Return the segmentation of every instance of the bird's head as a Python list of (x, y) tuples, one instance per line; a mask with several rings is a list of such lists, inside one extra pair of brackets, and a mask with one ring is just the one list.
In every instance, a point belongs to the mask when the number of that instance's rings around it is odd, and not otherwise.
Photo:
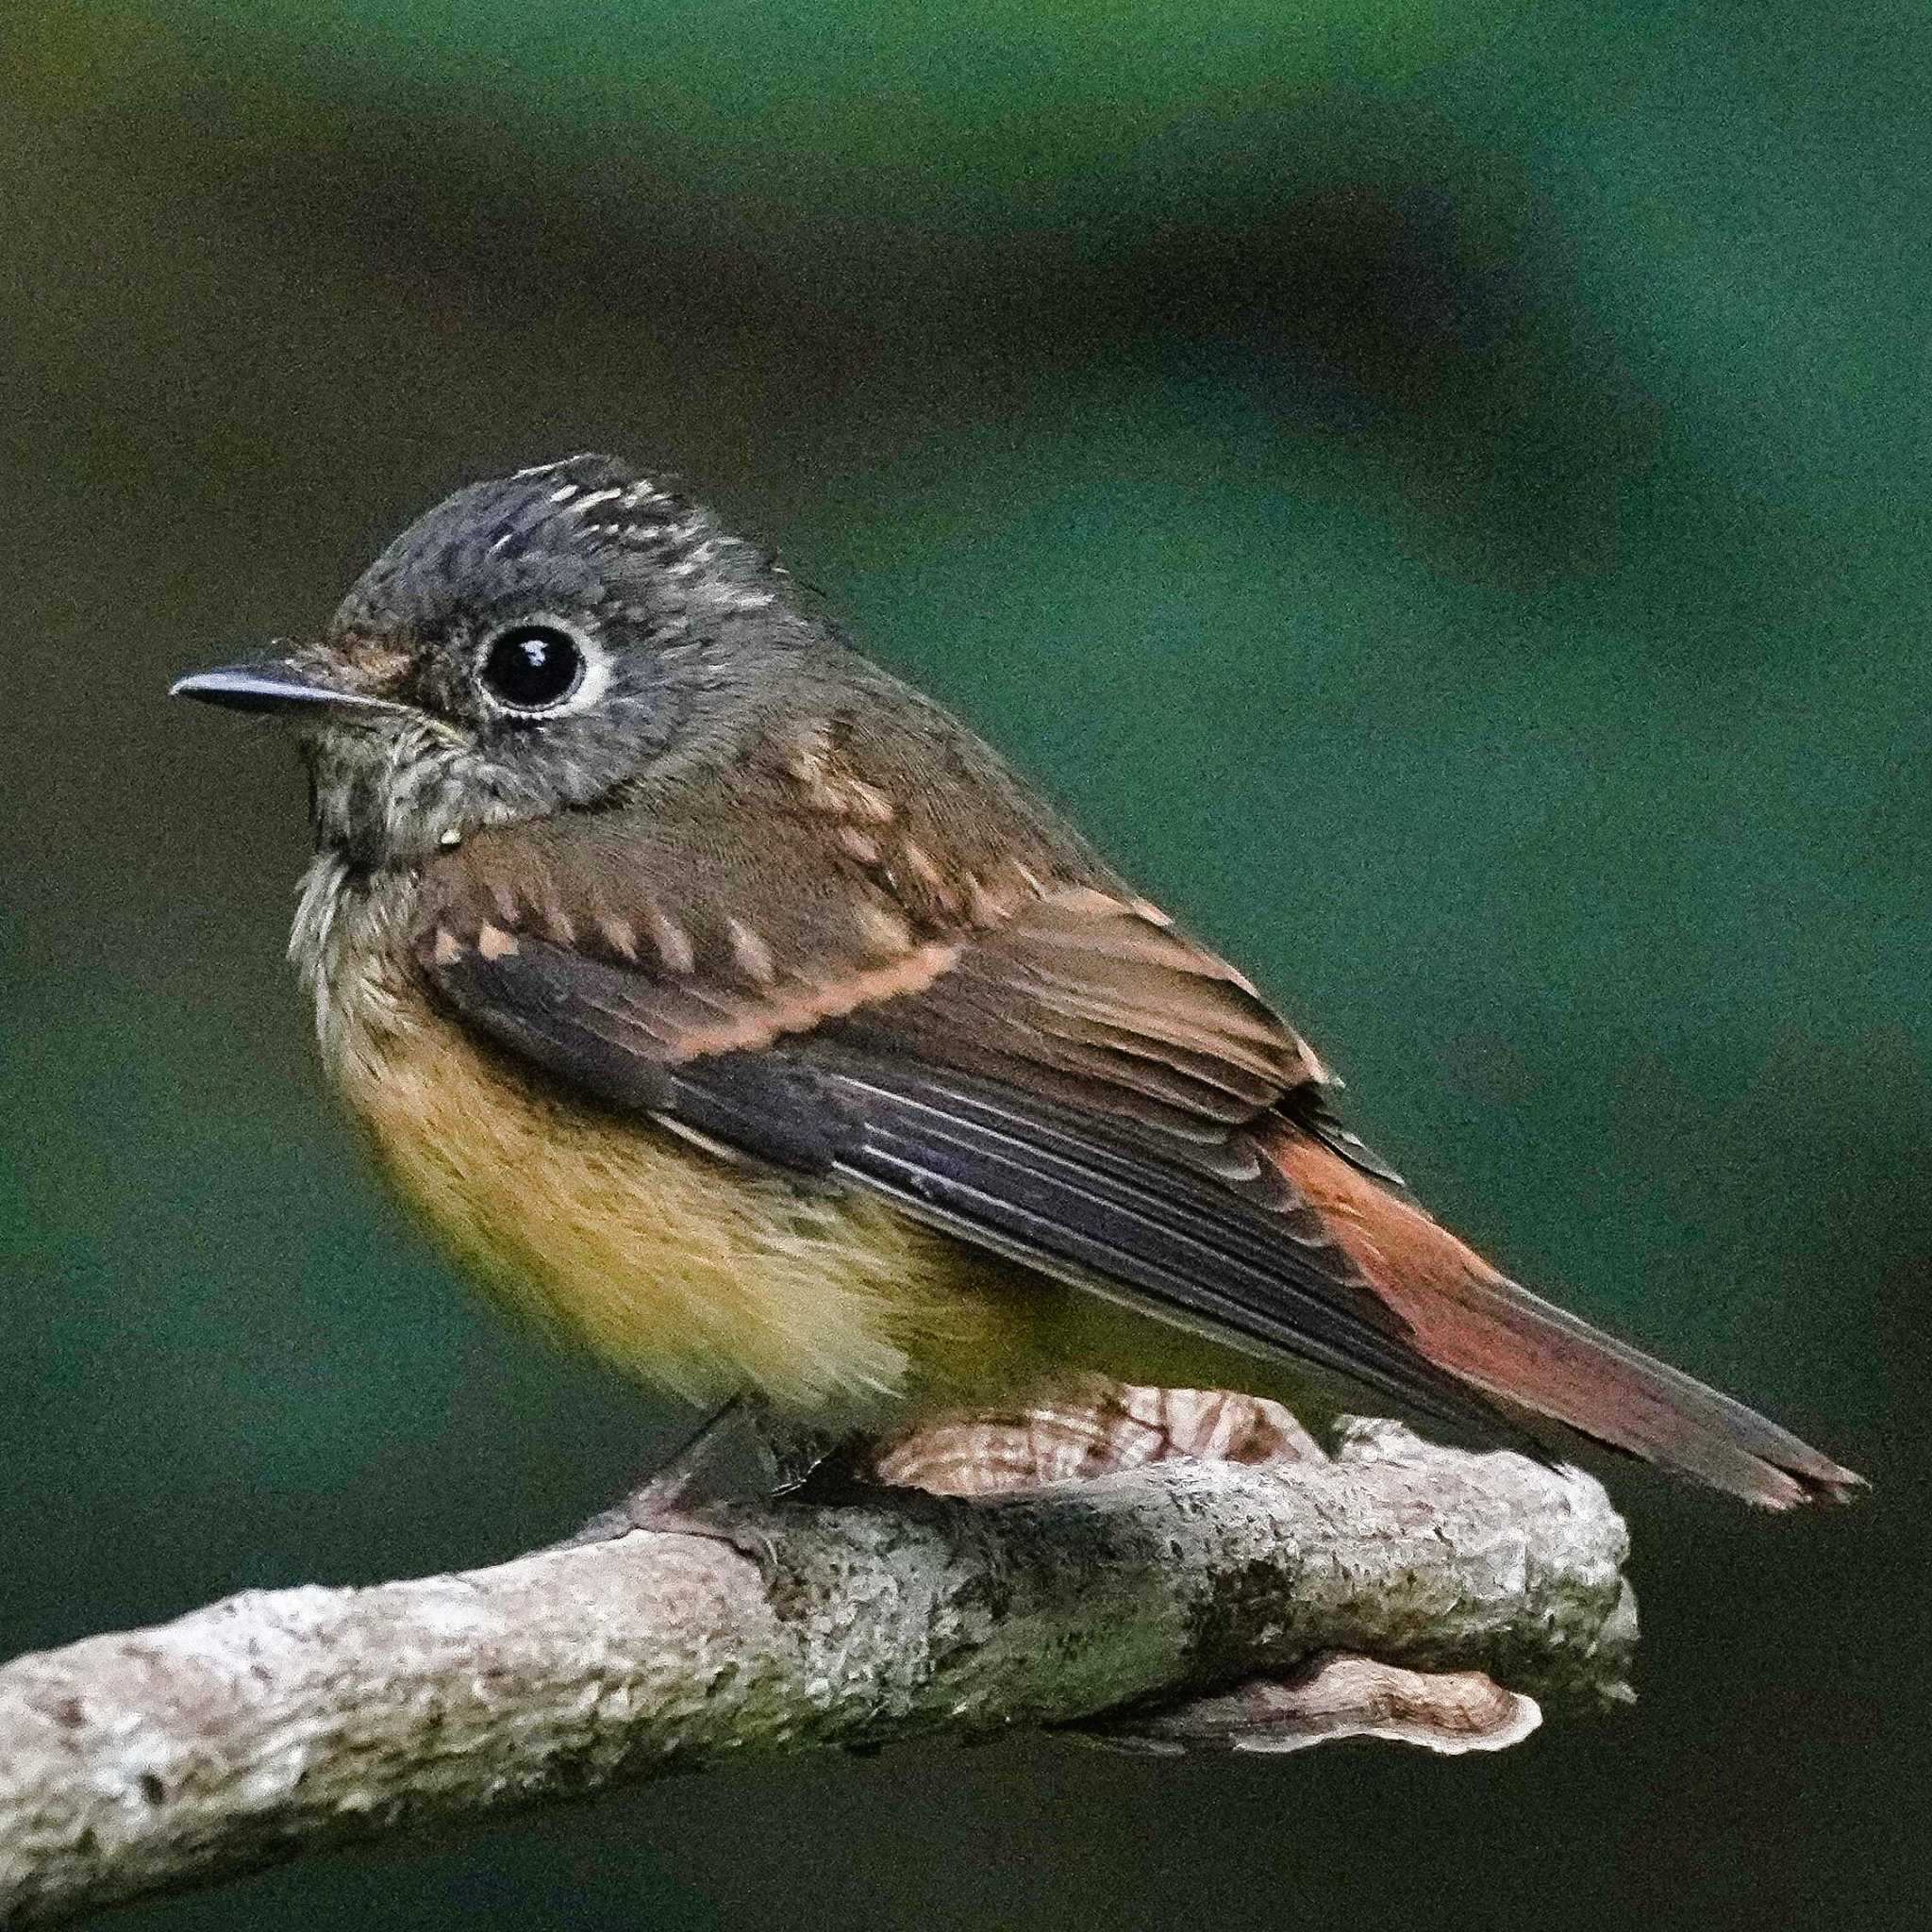
[(707, 511), (611, 457), (585, 455), (462, 489), (412, 524), (368, 567), (321, 636), (271, 658), (181, 677), (173, 693), (285, 719), (297, 730), (308, 763), (317, 843), (362, 869), (410, 863), (484, 825), (622, 803), (656, 774), (725, 741), (778, 663), (818, 634), (791, 609), (785, 575), (765, 553), (723, 530)]

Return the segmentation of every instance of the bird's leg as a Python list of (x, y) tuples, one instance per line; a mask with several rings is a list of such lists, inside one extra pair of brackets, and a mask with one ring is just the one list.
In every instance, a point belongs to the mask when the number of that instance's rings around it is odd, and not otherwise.
[(1056, 1401), (1002, 1413), (958, 1413), (935, 1416), (874, 1441), (781, 1420), (752, 1396), (736, 1396), (712, 1413), (625, 1497), (587, 1523), (564, 1546), (608, 1540), (635, 1529), (719, 1534), (712, 1507), (803, 1493), (817, 1501), (840, 1500), (857, 1485), (923, 1489), (941, 1495), (991, 1495), (1103, 1474), (1180, 1457), (1267, 1466), (1323, 1455), (1315, 1441), (1280, 1404), (1232, 1392), (1135, 1388), (1092, 1377)]
[(763, 1501), (796, 1487), (802, 1479), (791, 1443), (775, 1436), (761, 1407), (749, 1397), (738, 1395), (719, 1407), (623, 1499), (598, 1514), (556, 1547), (567, 1548), (611, 1540), (636, 1530), (701, 1535), (736, 1543), (728, 1524), (713, 1511), (722, 1504)]

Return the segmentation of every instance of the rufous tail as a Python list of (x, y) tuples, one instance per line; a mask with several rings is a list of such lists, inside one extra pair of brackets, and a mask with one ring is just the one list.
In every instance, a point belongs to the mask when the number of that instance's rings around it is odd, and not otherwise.
[(1780, 1509), (1818, 1500), (1847, 1501), (1864, 1480), (1752, 1409), (1540, 1298), (1507, 1279), (1416, 1206), (1353, 1167), (1329, 1148), (1288, 1127), (1268, 1150), (1297, 1188), (1319, 1209), (1382, 1297), (1407, 1320), (1423, 1354), (1507, 1406), (1555, 1420), (1592, 1439), (1766, 1507)]

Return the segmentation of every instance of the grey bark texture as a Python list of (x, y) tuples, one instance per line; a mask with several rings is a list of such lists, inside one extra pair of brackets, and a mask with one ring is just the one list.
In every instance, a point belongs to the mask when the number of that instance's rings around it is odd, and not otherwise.
[(151, 1630), (94, 1638), (0, 1668), (0, 1924), (43, 1924), (415, 1825), (440, 1827), (751, 1754), (807, 1753), (1054, 1724), (1142, 1749), (1289, 1749), (1327, 1737), (1370, 1734), (1462, 1750), (1511, 1743), (1538, 1722), (1537, 1696), (1591, 1703), (1619, 1699), (1635, 1638), (1623, 1524), (1591, 1478), (1507, 1454), (1439, 1449), (1392, 1424), (1349, 1422), (1329, 1457), (1257, 1466), (1178, 1457), (1082, 1481), (971, 1500), (894, 1490), (823, 1505), (733, 1506), (725, 1539), (649, 1531), (536, 1554), (487, 1570), (363, 1588), (246, 1592)]

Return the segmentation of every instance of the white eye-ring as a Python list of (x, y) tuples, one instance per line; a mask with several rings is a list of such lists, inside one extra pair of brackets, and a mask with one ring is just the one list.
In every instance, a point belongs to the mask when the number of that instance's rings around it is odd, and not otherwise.
[(536, 719), (592, 704), (608, 680), (608, 665), (600, 653), (593, 652), (575, 630), (549, 618), (532, 618), (506, 625), (488, 640), (483, 649), (477, 675), (484, 691), (496, 705), (517, 718)]

